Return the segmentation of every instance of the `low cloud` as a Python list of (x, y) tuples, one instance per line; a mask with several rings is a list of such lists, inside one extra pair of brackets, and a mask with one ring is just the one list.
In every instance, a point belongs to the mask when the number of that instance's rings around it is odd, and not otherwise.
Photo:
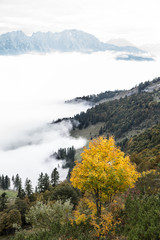
[[(59, 162), (55, 160), (46, 162), (47, 158), (60, 147), (70, 147), (73, 145), (77, 148), (83, 147), (87, 141), (81, 138), (77, 139), (71, 137), (70, 132), (71, 126), (70, 122), (64, 122), (54, 125), (49, 124), (54, 120), (59, 118), (70, 117), (85, 110), (89, 107), (81, 103), (75, 104), (64, 104), (64, 101), (79, 96), (91, 94), (95, 94), (109, 90), (120, 89), (128, 89), (143, 81), (151, 80), (155, 77), (160, 76), (159, 59), (154, 62), (134, 62), (116, 61), (111, 53), (105, 52), (103, 53), (86, 54), (74, 53), (56, 53), (44, 55), (1, 56), (0, 61), (1, 70), (0, 75), (0, 111), (1, 115), (0, 120), (0, 153), (1, 169), (0, 174), (7, 174), (11, 177), (14, 174), (19, 173), (23, 180), (28, 177), (32, 180), (35, 185), (40, 172), (47, 172), (50, 174), (54, 167), (58, 167)], [(61, 175), (61, 179), (65, 178), (68, 170), (59, 168)]]

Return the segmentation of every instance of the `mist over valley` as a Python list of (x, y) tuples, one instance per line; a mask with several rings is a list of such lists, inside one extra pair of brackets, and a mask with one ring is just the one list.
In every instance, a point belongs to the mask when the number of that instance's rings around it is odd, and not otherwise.
[(74, 138), (69, 135), (73, 125), (68, 121), (54, 125), (49, 123), (60, 118), (71, 117), (82, 111), (85, 111), (92, 106), (82, 103), (65, 103), (65, 101), (78, 97), (95, 94), (109, 90), (122, 89), (129, 89), (140, 83), (154, 78), (160, 75), (159, 64), (159, 60), (157, 57), (156, 61), (150, 62), (145, 61), (141, 62), (131, 61), (116, 61), (111, 53), (105, 52), (91, 53), (93, 54), (71, 53), (33, 54), (29, 54), (18, 56), (0, 56), (0, 63), (1, 67), (0, 78), (0, 107), (1, 111), (0, 128), (0, 150), (1, 174), (8, 174), (10, 177), (18, 172), (24, 181), (26, 177), (30, 178), (35, 186), (39, 173), (44, 172), (50, 173), (55, 167), (59, 167), (60, 176), (61, 180), (65, 179), (69, 170), (61, 168), (63, 162), (50, 158), (50, 155), (60, 147), (71, 147), (72, 145), (76, 148), (82, 148), (86, 143), (86, 139), (82, 138)]

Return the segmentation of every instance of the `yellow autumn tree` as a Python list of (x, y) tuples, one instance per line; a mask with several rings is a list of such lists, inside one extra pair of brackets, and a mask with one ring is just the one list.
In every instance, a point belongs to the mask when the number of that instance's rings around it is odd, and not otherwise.
[(82, 159), (81, 163), (77, 162), (71, 173), (71, 177), (70, 180), (73, 186), (77, 188), (83, 192), (91, 193), (95, 200), (97, 216), (99, 218), (101, 217), (102, 209), (102, 204), (106, 202), (106, 201), (110, 201), (115, 194), (122, 192), (129, 188), (132, 188), (140, 175), (136, 170), (135, 165), (130, 162), (129, 156), (125, 156), (125, 155), (115, 144), (113, 137), (107, 139), (104, 137), (100, 137), (89, 142), (89, 148), (84, 147), (83, 153), (81, 155)]

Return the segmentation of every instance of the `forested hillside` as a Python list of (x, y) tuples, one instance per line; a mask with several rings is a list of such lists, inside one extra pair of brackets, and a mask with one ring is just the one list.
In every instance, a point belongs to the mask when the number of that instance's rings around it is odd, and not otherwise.
[[(103, 98), (103, 102), (95, 105), (93, 108), (88, 109), (86, 113), (82, 112), (73, 118), (79, 122), (78, 127), (74, 127), (72, 134), (74, 136), (83, 136), (90, 139), (103, 135), (108, 137), (113, 135), (117, 143), (125, 153), (130, 155), (132, 161), (136, 163), (139, 171), (151, 169), (158, 169), (160, 166), (160, 77), (150, 82), (148, 81), (128, 91), (123, 91), (119, 92), (115, 91), (115, 95), (112, 94), (113, 98), (107, 99), (108, 94), (107, 92), (99, 94), (93, 99), (100, 99), (100, 103)], [(116, 94), (117, 99), (113, 99)], [(90, 98), (90, 100), (94, 98)]]
[(159, 103), (160, 95), (160, 91), (153, 93), (141, 93), (130, 96), (116, 100), (111, 101), (102, 103), (90, 109), (85, 113), (82, 113), (75, 116), (74, 119), (78, 121), (79, 125), (78, 127), (80, 130), (86, 128), (91, 125), (95, 125), (100, 122), (104, 124), (102, 126), (99, 130), (99, 135), (103, 134), (106, 135), (108, 134), (113, 135), (118, 139), (126, 135), (127, 132), (135, 130), (141, 130), (152, 126), (160, 121), (160, 101)]
[(142, 133), (134, 136), (129, 139), (125, 139), (119, 144), (123, 150), (124, 151), (128, 154), (130, 155), (131, 161), (136, 162), (137, 166), (140, 171), (144, 170), (155, 169), (160, 169), (160, 124), (156, 124), (154, 127), (147, 129)]

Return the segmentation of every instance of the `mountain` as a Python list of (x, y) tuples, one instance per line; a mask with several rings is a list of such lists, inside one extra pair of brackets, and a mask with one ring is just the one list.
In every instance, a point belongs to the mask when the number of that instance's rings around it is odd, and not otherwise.
[(45, 53), (53, 51), (70, 52), (76, 51), (79, 52), (85, 52), (108, 51), (122, 52), (135, 53), (144, 53), (144, 51), (134, 46), (117, 46), (113, 44), (105, 43), (102, 42), (94, 36), (88, 33), (81, 31), (76, 30), (66, 30), (58, 33), (46, 32), (47, 33), (42, 32), (38, 32), (34, 33), (30, 36), (26, 36), (22, 31), (16, 31), (10, 32), (0, 35), (0, 55), (11, 55), (22, 54), (32, 52), (36, 52)]
[(0, 35), (0, 55), (11, 55), (22, 54), (31, 51), (33, 48), (31, 42), (27, 36), (21, 31), (12, 32), (9, 32), (5, 34)]

